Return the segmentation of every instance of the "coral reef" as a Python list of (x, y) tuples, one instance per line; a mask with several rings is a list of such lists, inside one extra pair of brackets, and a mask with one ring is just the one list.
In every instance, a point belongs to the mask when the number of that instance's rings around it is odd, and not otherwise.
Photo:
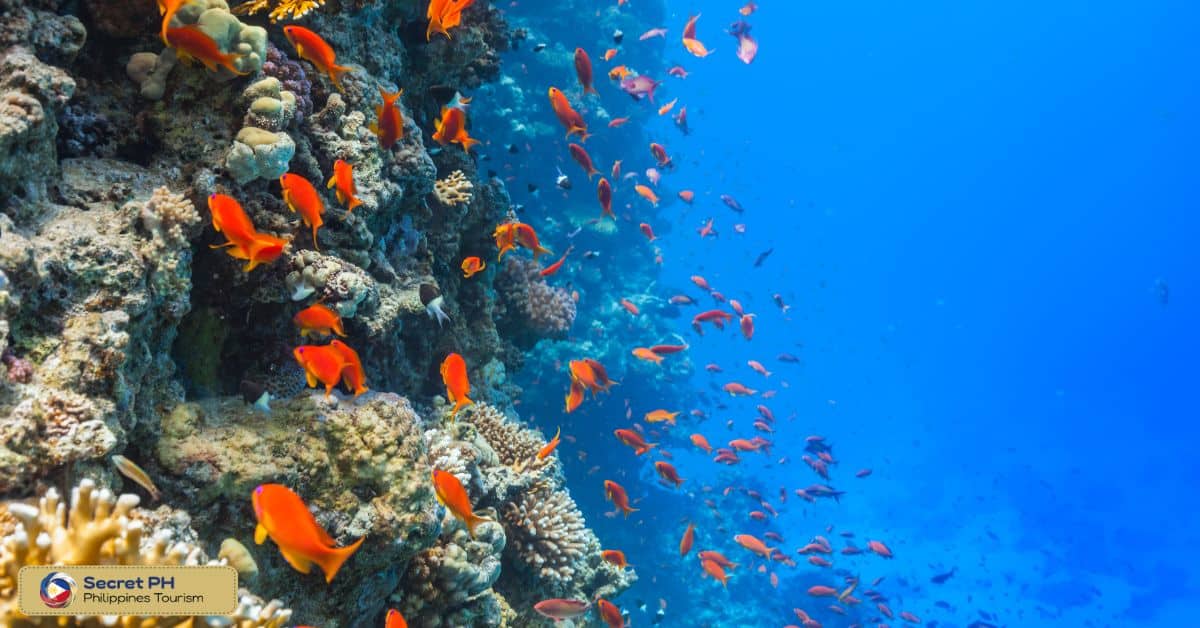
[[(0, 514), (11, 520), (0, 540), (0, 625), (12, 627), (63, 625), (58, 617), (28, 617), (17, 610), (15, 592), (18, 573), (23, 566), (96, 564), (111, 565), (188, 565), (223, 564), (223, 561), (209, 561), (202, 549), (187, 540), (171, 541), (175, 535), (167, 525), (155, 525), (163, 520), (162, 509), (151, 513), (137, 509), (139, 497), (127, 493), (118, 497), (106, 489), (98, 489), (93, 481), (85, 479), (73, 489), (69, 505), (63, 502), (55, 489), (51, 488), (38, 500), (37, 506), (15, 501), (0, 505)], [(292, 615), (278, 600), (265, 605), (245, 589), (239, 591), (239, 609), (224, 623), (242, 628), (283, 626)], [(107, 618), (88, 616), (72, 616), (72, 626), (112, 626), (117, 621), (132, 621), (136, 618)], [(194, 617), (137, 619), (138, 625), (155, 626), (191, 625)], [(183, 532), (190, 538), (196, 537), (189, 529)]]
[(434, 194), (441, 204), (450, 207), (462, 204), (466, 205), (471, 203), (473, 185), (461, 170), (456, 170), (447, 177), (436, 181), (434, 187)]
[(576, 316), (576, 305), (567, 290), (549, 285), (540, 274), (540, 267), (534, 262), (513, 256), (505, 260), (502, 272), (506, 287), (502, 294), (510, 315), (515, 312), (519, 315), (518, 324), (528, 331), (520, 336), (546, 337), (563, 337), (573, 324)]

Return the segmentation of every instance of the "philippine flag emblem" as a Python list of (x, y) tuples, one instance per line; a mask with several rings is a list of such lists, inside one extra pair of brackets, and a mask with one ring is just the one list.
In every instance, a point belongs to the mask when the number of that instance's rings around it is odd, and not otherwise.
[(40, 597), (42, 601), (48, 608), (59, 609), (67, 607), (73, 599), (76, 583), (72, 577), (62, 572), (55, 572), (48, 575), (41, 581), (40, 590)]

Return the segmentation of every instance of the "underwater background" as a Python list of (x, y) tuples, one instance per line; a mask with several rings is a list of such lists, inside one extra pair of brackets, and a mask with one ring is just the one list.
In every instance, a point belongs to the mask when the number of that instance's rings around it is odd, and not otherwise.
[[(55, 515), (55, 504), (140, 495), (139, 507), (114, 513), (110, 538), (138, 544), (134, 523), (172, 539), (171, 557), (147, 535), (129, 556), (106, 544), (85, 562), (227, 562), (240, 568), (242, 605), (236, 618), (198, 618), (204, 625), (381, 626), (394, 608), (413, 626), (552, 626), (536, 602), (561, 598), (586, 606), (574, 626), (1192, 626), (1200, 611), (1197, 429), (1200, 187), (1193, 148), (1200, 142), (1200, 6), (1186, 2), (833, 3), (718, 0), (418, 1), (166, 0), (168, 25), (150, 0), (0, 0), (0, 498), (0, 625), (51, 625), (15, 609), (14, 575), (21, 565), (63, 563), (63, 549), (27, 552), (38, 531), (80, 529), (84, 521)], [(262, 484), (285, 484), (340, 547), (364, 539), (331, 581), (289, 567), (272, 541), (257, 546), (251, 493)], [(294, 349), (336, 341), (354, 348), (367, 391), (340, 362), (327, 396), (317, 368)], [(216, 198), (234, 199), (252, 224), (249, 240), (281, 250), (252, 253), (218, 224)], [(285, 172), (308, 179), (325, 210), (320, 228), (280, 187)], [(300, 310), (328, 305), (345, 334), (301, 336)], [(187, 36), (215, 43), (226, 68), (176, 62)], [(484, 524), (449, 505), (432, 469), (449, 470)], [(290, 24), (312, 29), (345, 68), (301, 52)], [(735, 563), (722, 584), (698, 551), (718, 551)], [(556, 87), (588, 129), (573, 129), (549, 88)], [(349, 166), (361, 205), (350, 207), (338, 172)], [(587, 93), (576, 49), (586, 52), (597, 94)], [(632, 510), (623, 515), (605, 480), (624, 487)], [(599, 178), (612, 187), (612, 217), (597, 202)], [(525, 224), (549, 253), (505, 231)], [(640, 455), (618, 429), (653, 444)], [(444, 366), (450, 353), (465, 359), (465, 375)], [(426, 33), (435, 12), (448, 31)], [(760, 556), (742, 535), (766, 541)], [(695, 547), (679, 547), (691, 524)]]

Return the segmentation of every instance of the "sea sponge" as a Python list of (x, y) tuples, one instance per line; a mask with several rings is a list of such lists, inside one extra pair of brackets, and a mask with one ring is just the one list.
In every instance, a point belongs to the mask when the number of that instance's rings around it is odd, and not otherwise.
[(231, 176), (241, 185), (259, 178), (270, 180), (278, 178), (287, 172), (289, 162), (295, 153), (296, 145), (287, 133), (276, 133), (256, 127), (247, 126), (240, 130), (226, 157), (225, 164)]
[(145, 98), (151, 100), (160, 100), (164, 95), (168, 76), (177, 63), (177, 57), (173, 49), (167, 48), (159, 54), (146, 52), (133, 54), (126, 66), (126, 74), (139, 85), (139, 92)]
[(434, 185), (434, 194), (441, 204), (447, 206), (455, 206), (461, 204), (469, 204), (473, 198), (471, 191), (474, 186), (461, 170), (456, 170), (444, 179), (437, 180)]
[[(230, 10), (225, 0), (192, 0), (181, 7), (172, 20), (171, 27), (195, 24), (216, 42), (220, 50), (240, 55), (233, 65), (240, 71), (247, 74), (259, 72), (266, 57), (267, 32), (265, 28), (243, 24)], [(220, 68), (220, 76), (233, 77), (227, 69)]]
[[(190, 625), (198, 618), (182, 617), (138, 618), (105, 618), (89, 616), (55, 617), (27, 617), (16, 606), (16, 581), (21, 567), (33, 565), (110, 564), (133, 565), (196, 565), (221, 563), (208, 561), (201, 549), (184, 542), (171, 543), (171, 532), (165, 526), (147, 538), (149, 513), (138, 511), (139, 497), (131, 494), (116, 496), (107, 489), (99, 489), (91, 479), (84, 479), (73, 490), (69, 506), (62, 502), (55, 488), (46, 491), (35, 506), (22, 502), (10, 502), (0, 506), (0, 513), (10, 521), (7, 532), (0, 540), (0, 625), (16, 628), (32, 626), (87, 626), (136, 625), (146, 627)], [(278, 600), (266, 605), (246, 591), (240, 589), (238, 610), (224, 624), (241, 628), (283, 626), (292, 615)]]
[(248, 112), (243, 123), (248, 127), (254, 127), (276, 132), (284, 130), (294, 119), (297, 111), (297, 98), (295, 94), (284, 89), (281, 81), (273, 77), (267, 77), (252, 84), (243, 91), (242, 98), (249, 103)]

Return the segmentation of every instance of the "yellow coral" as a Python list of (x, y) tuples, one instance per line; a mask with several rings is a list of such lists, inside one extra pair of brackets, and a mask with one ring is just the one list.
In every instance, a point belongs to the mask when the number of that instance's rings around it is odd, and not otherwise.
[[(146, 513), (136, 510), (140, 498), (131, 494), (116, 496), (107, 489), (98, 489), (93, 481), (85, 479), (73, 490), (70, 506), (62, 502), (57, 491), (52, 488), (41, 497), (37, 506), (22, 502), (0, 503), (0, 523), (7, 534), (0, 538), (0, 626), (19, 628), (38, 626), (138, 626), (142, 628), (204, 625), (190, 617), (143, 618), (139, 617), (104, 618), (85, 616), (59, 617), (29, 617), (19, 612), (16, 600), (16, 581), (21, 567), (29, 565), (111, 564), (128, 565), (202, 565), (205, 559), (200, 549), (181, 542), (172, 544), (169, 534), (157, 534), (147, 539)], [(244, 590), (239, 590), (239, 610), (224, 624), (241, 628), (272, 628), (283, 626), (292, 616), (278, 601), (266, 603)]]
[[(298, 20), (315, 9), (324, 5), (325, 0), (279, 0), (271, 10), (269, 16), (272, 23), (285, 19)], [(241, 15), (253, 15), (266, 10), (271, 6), (271, 0), (249, 0), (232, 9), (233, 13)]]
[(434, 194), (443, 205), (450, 206), (461, 204), (470, 204), (472, 196), (473, 185), (461, 170), (456, 170), (447, 178), (435, 181)]

